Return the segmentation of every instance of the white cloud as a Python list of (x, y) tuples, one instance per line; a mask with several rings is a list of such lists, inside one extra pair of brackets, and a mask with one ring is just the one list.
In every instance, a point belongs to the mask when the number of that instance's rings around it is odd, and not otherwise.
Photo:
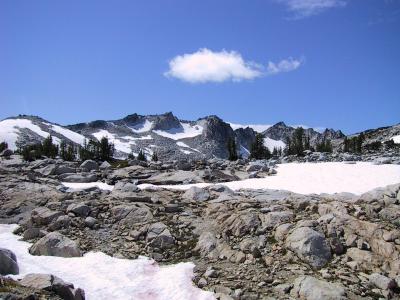
[(246, 62), (238, 52), (232, 51), (229, 52), (224, 50), (220, 52), (214, 52), (208, 49), (204, 48), (194, 53), (179, 55), (169, 61), (169, 71), (165, 73), (166, 76), (173, 77), (192, 83), (217, 82), (221, 82), (229, 80), (236, 81), (252, 79), (262, 75), (261, 68), (262, 67), (252, 62)]
[(281, 62), (276, 63), (272, 62), (268, 62), (267, 71), (266, 73), (269, 75), (274, 75), (280, 73), (293, 71), (300, 67), (304, 61), (291, 58), (286, 59), (279, 61)]
[(337, 7), (342, 7), (347, 4), (347, 0), (275, 0), (278, 2), (286, 5), (289, 11), (293, 12), (295, 14), (295, 18), (302, 18), (307, 17), (321, 13), (329, 9)]
[(214, 52), (206, 48), (203, 48), (194, 53), (179, 55), (169, 61), (169, 70), (163, 74), (167, 77), (173, 77), (187, 82), (194, 83), (233, 81), (249, 80), (266, 75), (272, 75), (284, 72), (292, 71), (298, 68), (303, 62), (290, 58), (277, 63), (269, 62), (266, 67), (254, 62), (246, 61), (242, 58), (241, 54), (235, 51), (229, 51), (223, 50), (219, 52)]

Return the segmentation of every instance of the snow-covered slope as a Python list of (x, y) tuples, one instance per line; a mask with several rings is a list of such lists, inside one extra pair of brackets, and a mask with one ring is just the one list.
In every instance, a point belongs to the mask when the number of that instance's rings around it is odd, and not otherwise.
[(229, 123), (229, 124), (232, 128), (234, 130), (241, 128), (246, 128), (248, 127), (252, 129), (257, 132), (261, 133), (263, 132), (272, 126), (273, 125), (269, 125), (265, 124), (266, 125), (260, 124), (250, 124), (246, 125), (233, 123)]
[(13, 278), (19, 278), (29, 273), (35, 273), (52, 274), (83, 289), (87, 300), (125, 299), (140, 300), (144, 299), (161, 300), (167, 299), (176, 300), (188, 299), (197, 300), (211, 300), (215, 299), (212, 293), (204, 291), (194, 286), (192, 282), (194, 264), (189, 262), (161, 267), (154, 261), (143, 257), (134, 260), (114, 258), (100, 252), (90, 252), (81, 257), (67, 258), (48, 256), (32, 256), (28, 250), (31, 244), (20, 240), (20, 236), (11, 233), (19, 226), (15, 225), (0, 225), (0, 247), (9, 249), (16, 254), (21, 274)]
[[(400, 183), (400, 165), (375, 165), (371, 163), (361, 162), (354, 164), (348, 164), (340, 162), (332, 162), (328, 163), (296, 163), (280, 164), (277, 169), (278, 173), (274, 176), (222, 183), (223, 184), (234, 190), (245, 189), (277, 189), (290, 191), (303, 194), (315, 194), (327, 193), (331, 194), (345, 192), (356, 194), (361, 194), (376, 188), (386, 186), (392, 184)], [(193, 186), (205, 187), (211, 185), (207, 183), (199, 183), (197, 184), (181, 185), (159, 186), (160, 187), (185, 190)], [(146, 188), (150, 185), (144, 184), (138, 186), (141, 188)]]
[(264, 144), (271, 152), (275, 149), (274, 148), (278, 149), (282, 149), (283, 150), (286, 146), (286, 145), (283, 141), (279, 140), (275, 140), (268, 137), (267, 137), (265, 138), (264, 139)]
[(203, 127), (199, 125), (191, 125), (190, 123), (186, 123), (180, 122), (181, 127), (168, 129), (169, 130), (153, 130), (153, 132), (161, 136), (175, 140), (178, 140), (188, 138), (192, 138), (202, 134), (203, 130)]
[(398, 136), (394, 136), (393, 135), (392, 140), (395, 142), (393, 143), (400, 144), (400, 135), (396, 135)]

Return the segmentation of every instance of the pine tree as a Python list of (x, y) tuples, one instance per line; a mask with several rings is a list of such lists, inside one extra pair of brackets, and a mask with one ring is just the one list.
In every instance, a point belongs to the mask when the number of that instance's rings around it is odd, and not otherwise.
[(102, 137), (100, 141), (99, 148), (99, 159), (103, 161), (108, 161), (112, 159), (114, 151), (114, 145), (110, 143), (109, 142), (107, 137)]
[(238, 159), (236, 143), (234, 138), (229, 138), (227, 144), (228, 154), (228, 158), (230, 161), (234, 161)]
[(58, 145), (53, 144), (52, 136), (50, 135), (42, 141), (42, 153), (43, 155), (51, 158), (55, 158), (58, 154)]
[(350, 151), (349, 144), (349, 139), (348, 141), (347, 137), (345, 137), (343, 143), (343, 152), (348, 152)]
[(150, 159), (154, 162), (157, 162), (159, 160), (158, 157), (157, 153), (155, 152), (153, 152), (152, 157), (152, 159)]
[(250, 153), (250, 158), (253, 159), (267, 159), (271, 158), (271, 153), (269, 149), (264, 145), (264, 139), (262, 134), (258, 133), (257, 132), (256, 137), (254, 142), (251, 146)]
[(139, 153), (138, 154), (137, 159), (140, 161), (147, 161), (146, 157), (143, 151), (143, 150), (140, 149)]
[(8, 149), (8, 144), (7, 143), (3, 141), (3, 142), (0, 143), (0, 152), (4, 151), (4, 150)]

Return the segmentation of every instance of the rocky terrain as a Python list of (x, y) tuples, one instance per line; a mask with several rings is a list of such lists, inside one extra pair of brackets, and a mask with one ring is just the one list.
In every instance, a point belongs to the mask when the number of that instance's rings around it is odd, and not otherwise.
[[(238, 152), (244, 158), (249, 155), (250, 146), (254, 141), (257, 133), (253, 128), (257, 129), (263, 136), (265, 145), (272, 151), (274, 147), (285, 149), (286, 140), (292, 136), (296, 128), (281, 122), (274, 125), (261, 127), (232, 124), (225, 122), (217, 116), (209, 116), (193, 121), (180, 120), (170, 112), (160, 115), (144, 115), (132, 114), (121, 119), (108, 121), (100, 120), (66, 126), (59, 125), (35, 116), (22, 115), (0, 121), (0, 142), (5, 141), (9, 143), (9, 148), (13, 150), (25, 145), (40, 142), (50, 134), (57, 144), (62, 140), (75, 145), (82, 145), (85, 139), (100, 139), (105, 136), (114, 144), (117, 157), (125, 158), (132, 153), (136, 156), (141, 149), (150, 157), (155, 151), (162, 160), (176, 160), (222, 158), (228, 158), (227, 143), (231, 138), (236, 140)], [(322, 131), (311, 128), (305, 128), (305, 135), (310, 138), (310, 145), (314, 146), (325, 139), (331, 140), (335, 152), (341, 152), (345, 135), (340, 130), (326, 129)], [(400, 135), (400, 125), (386, 127), (365, 131), (365, 144), (377, 141), (384, 142)]]
[[(33, 243), (29, 251), (33, 255), (76, 257), (93, 250), (99, 250), (112, 256), (134, 259), (141, 255), (152, 258), (161, 264), (170, 264), (185, 261), (195, 262), (194, 283), (200, 288), (214, 292), (217, 299), (398, 299), (400, 280), (400, 183), (372, 191), (359, 196), (345, 193), (332, 195), (303, 195), (285, 191), (269, 190), (245, 190), (233, 191), (218, 183), (252, 177), (273, 176), (276, 172), (274, 168), (276, 161), (251, 162), (243, 160), (234, 163), (215, 159), (210, 161), (149, 163), (132, 161), (128, 167), (116, 168), (107, 163), (99, 164), (90, 160), (82, 164), (49, 159), (23, 163), (17, 155), (8, 160), (2, 160), (0, 164), (0, 223), (20, 224), (16, 232), (22, 239)], [(84, 291), (49, 274), (26, 275), (20, 282), (2, 278), (0, 286), (0, 299), (84, 299)], [(0, 249), (0, 274), (18, 274), (18, 258), (6, 249)], [(193, 187), (185, 191), (165, 189), (154, 186), (139, 190), (137, 184), (148, 183), (155, 185), (188, 183), (211, 182), (216, 184), (206, 188)], [(103, 190), (96, 187), (73, 189), (62, 186), (61, 182), (87, 182), (100, 181), (114, 185), (113, 191)], [(353, 160), (370, 159), (382, 164), (381, 159), (372, 157), (334, 157), (325, 155), (314, 160)], [(398, 156), (386, 157), (393, 163), (399, 163)], [(312, 154), (305, 156), (312, 161)]]

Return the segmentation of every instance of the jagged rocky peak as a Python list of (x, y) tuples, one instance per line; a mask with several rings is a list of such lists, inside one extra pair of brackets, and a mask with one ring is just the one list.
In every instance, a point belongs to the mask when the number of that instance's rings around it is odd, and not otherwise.
[(179, 120), (176, 116), (174, 116), (172, 112), (168, 112), (161, 115), (156, 115), (151, 117), (153, 123), (151, 129), (154, 130), (166, 130), (178, 128), (181, 128), (182, 126)]
[(336, 139), (340, 139), (345, 137), (345, 136), (341, 130), (335, 130), (331, 128), (327, 128), (322, 132), (323, 137), (331, 140)]
[(204, 128), (203, 132), (203, 136), (206, 138), (225, 141), (229, 138), (234, 136), (234, 134), (233, 130), (229, 124), (224, 122), (224, 121), (217, 116), (213, 115), (210, 115), (203, 119)]
[(283, 122), (281, 121), (272, 126), (263, 132), (265, 136), (275, 140), (283, 140), (283, 141), (288, 137), (290, 137), (295, 129), (292, 127), (288, 126)]

